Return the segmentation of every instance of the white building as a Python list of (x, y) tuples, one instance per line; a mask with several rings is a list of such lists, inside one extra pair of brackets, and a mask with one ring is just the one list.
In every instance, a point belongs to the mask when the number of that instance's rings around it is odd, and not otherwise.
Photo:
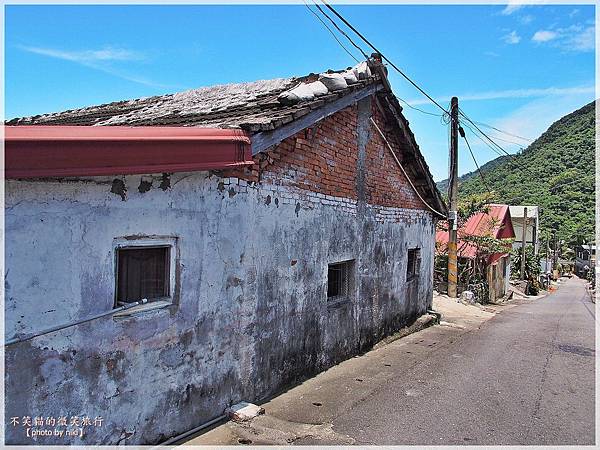
[(527, 245), (533, 245), (536, 256), (539, 252), (539, 206), (530, 206), (520, 205), (518, 206), (510, 206), (510, 212), (515, 233), (515, 240), (513, 244), (513, 249), (521, 248), (523, 237), (524, 212), (527, 208), (527, 221), (525, 239)]

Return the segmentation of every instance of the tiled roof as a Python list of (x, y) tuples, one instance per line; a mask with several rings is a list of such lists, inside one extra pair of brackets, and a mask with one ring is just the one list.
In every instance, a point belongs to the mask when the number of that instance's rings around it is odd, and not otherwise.
[[(172, 94), (122, 101), (59, 112), (9, 120), (6, 125), (57, 125), (106, 126), (115, 125), (138, 126), (184, 126), (234, 128), (242, 128), (252, 132), (272, 130), (283, 124), (290, 122), (325, 104), (378, 81), (380, 76), (370, 73), (365, 62), (363, 66), (336, 72), (332, 71), (319, 75), (311, 74), (304, 77), (282, 78), (235, 84), (227, 84), (200, 88)], [(348, 82), (344, 84), (342, 76), (342, 85), (327, 88), (319, 79), (329, 76), (338, 76), (351, 73), (356, 77), (346, 78)], [(317, 86), (317, 94), (311, 97), (310, 93), (301, 98), (288, 94), (300, 85), (302, 89), (308, 86)]]
[(316, 116), (329, 109), (332, 114), (341, 103), (335, 100), (358, 98), (368, 90), (377, 91), (384, 108), (389, 110), (391, 115), (397, 123), (401, 139), (407, 144), (404, 149), (407, 154), (405, 168), (412, 180), (419, 180), (417, 189), (432, 203), (434, 208), (444, 214), (446, 207), (436, 186), (398, 101), (392, 92), (387, 76), (387, 72), (380, 59), (374, 57), (351, 68), (292, 78), (265, 80), (246, 83), (220, 85), (190, 90), (178, 93), (123, 101), (65, 111), (15, 119), (5, 122), (9, 125), (141, 126), (177, 126), (219, 128), (240, 128), (255, 136), (277, 129), (313, 112), (317, 112), (304, 120), (321, 120)]
[[(458, 253), (460, 257), (469, 258), (475, 258), (477, 250), (473, 245), (460, 239), (461, 235), (465, 234), (483, 237), (488, 236), (498, 239), (515, 237), (514, 231), (510, 219), (509, 205), (490, 204), (486, 213), (483, 212), (472, 215), (458, 231)], [(445, 246), (448, 244), (449, 236), (448, 231), (440, 230), (436, 232), (436, 242)]]

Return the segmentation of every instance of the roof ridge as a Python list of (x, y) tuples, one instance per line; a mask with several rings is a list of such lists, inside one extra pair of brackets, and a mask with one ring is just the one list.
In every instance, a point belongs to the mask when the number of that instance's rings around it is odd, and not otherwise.
[[(198, 87), (176, 92), (132, 99), (126, 99), (35, 115), (15, 118), (5, 121), (5, 125), (69, 125), (92, 126), (128, 125), (132, 126), (155, 125), (239, 127), (243, 124), (257, 123), (259, 130), (269, 120), (269, 115), (278, 116), (287, 114), (286, 109), (295, 105), (323, 99), (325, 94), (340, 94), (346, 89), (350, 92), (359, 81), (374, 81), (378, 76), (369, 72), (369, 62), (365, 61), (352, 68), (326, 71), (318, 74), (312, 73), (304, 76), (282, 77), (233, 83), (224, 83)], [(317, 94), (287, 102), (282, 100), (281, 94), (302, 87), (312, 85), (317, 86), (321, 88)], [(322, 85), (322, 81), (334, 78), (343, 78), (345, 73), (353, 73), (347, 79), (356, 78), (340, 87)], [(332, 101), (334, 97), (328, 97), (325, 101)]]

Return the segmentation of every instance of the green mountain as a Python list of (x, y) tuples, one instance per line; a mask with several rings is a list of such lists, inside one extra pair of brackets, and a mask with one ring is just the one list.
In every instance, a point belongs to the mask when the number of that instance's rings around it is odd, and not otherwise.
[[(594, 240), (594, 223), (595, 207), (594, 203), (595, 181), (594, 143), (595, 127), (595, 101), (565, 116), (553, 124), (536, 140), (524, 150), (513, 157), (503, 156), (489, 162), (481, 167), (488, 186), (495, 196), (495, 201), (511, 205), (540, 205), (540, 218), (541, 238), (545, 238), (546, 234), (555, 230), (558, 237), (568, 243), (574, 243), (581, 239)], [(459, 197), (488, 192), (477, 171), (462, 175), (459, 182)], [(447, 191), (447, 179), (436, 184), (443, 194)]]
[[(501, 156), (493, 160), (489, 161), (481, 166), (480, 166), (483, 173), (494, 170), (504, 162), (511, 158), (508, 156)], [(448, 179), (446, 179), (436, 183), (438, 189), (446, 198), (447, 194), (448, 186)], [(479, 177), (479, 173), (476, 171), (472, 171), (474, 172), (469, 172), (459, 177), (459, 186), (465, 181), (470, 179), (474, 177)]]

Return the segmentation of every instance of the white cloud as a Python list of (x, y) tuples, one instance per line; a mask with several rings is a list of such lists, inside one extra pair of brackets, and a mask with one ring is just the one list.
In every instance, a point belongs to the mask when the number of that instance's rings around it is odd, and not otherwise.
[(513, 134), (528, 137), (534, 139), (538, 137), (554, 122), (566, 115), (580, 108), (594, 99), (593, 93), (582, 93), (577, 95), (566, 95), (555, 97), (546, 97), (534, 100), (513, 111), (509, 114), (503, 117), (491, 121), (491, 124), (500, 129), (511, 132)]
[(593, 26), (585, 29), (579, 33), (569, 37), (566, 42), (567, 46), (573, 50), (582, 51), (593, 51), (595, 48), (595, 29)]
[[(594, 99), (593, 94), (588, 93), (577, 95), (566, 95), (555, 97), (545, 97), (533, 100), (503, 116), (493, 118), (479, 119), (499, 129), (514, 135), (526, 137), (532, 139), (537, 139), (550, 125), (564, 116), (580, 108)], [(480, 165), (490, 160), (497, 158), (498, 154), (472, 135), (469, 129), (465, 127), (471, 145)], [(519, 149), (527, 147), (528, 143), (524, 141), (522, 145), (517, 145), (505, 141), (521, 142), (518, 138), (495, 131), (484, 129), (486, 133), (508, 152), (513, 153)], [(471, 160), (465, 157), (459, 164), (461, 175), (476, 169)], [(446, 178), (445, 172), (438, 168), (437, 179)], [(465, 114), (469, 115), (468, 109)], [(471, 119), (477, 120), (476, 116)], [(438, 148), (444, 144), (441, 143)]]
[(519, 22), (524, 25), (527, 25), (534, 21), (534, 16), (530, 15), (525, 15), (518, 18)]
[(497, 53), (492, 51), (486, 51), (485, 50), (484, 55), (488, 56), (493, 57), (495, 58), (500, 56), (501, 55)]
[(139, 76), (133, 75), (114, 67), (114, 63), (132, 62), (145, 60), (146, 56), (138, 52), (120, 48), (115, 48), (107, 47), (100, 49), (74, 51), (70, 51), (58, 49), (29, 46), (18, 46), (22, 50), (31, 53), (48, 57), (71, 62), (93, 69), (97, 70), (122, 79), (147, 86), (165, 88), (172, 87), (166, 85), (160, 84)]
[(585, 27), (579, 24), (575, 24), (565, 28), (558, 28), (551, 30), (539, 30), (532, 36), (531, 41), (538, 43), (542, 43), (551, 42), (551, 45), (562, 49), (566, 51), (581, 52), (593, 51), (595, 48), (595, 29), (594, 25)]
[(114, 48), (109, 47), (97, 50), (69, 51), (49, 48), (45, 48), (26, 46), (20, 46), (21, 49), (28, 52), (55, 58), (81, 63), (87, 63), (101, 61), (132, 61), (145, 59), (143, 55), (139, 53), (124, 49)]
[(556, 32), (547, 30), (539, 30), (533, 35), (532, 40), (532, 41), (537, 42), (547, 42), (555, 39), (559, 36)]
[[(547, 97), (531, 100), (522, 106), (497, 117), (471, 117), (472, 120), (482, 121), (506, 132), (534, 140), (547, 130), (550, 125), (564, 116), (580, 108), (594, 99), (594, 95), (589, 93), (578, 95), (564, 95), (556, 97)], [(441, 180), (447, 178), (447, 167), (445, 158), (439, 158), (440, 150), (447, 153), (447, 142), (442, 140), (438, 141), (427, 142), (428, 135), (424, 134), (420, 143), (426, 158), (431, 161), (430, 167), (435, 180)], [(465, 126), (465, 130), (473, 151), (480, 166), (481, 165), (500, 156), (487, 145), (473, 135), (471, 131)], [(504, 141), (521, 142), (518, 138), (485, 128), (481, 128), (509, 153), (514, 153), (522, 147), (527, 147), (528, 143), (523, 140), (523, 145), (515, 145)], [(459, 167), (460, 174), (468, 173), (477, 169), (467, 152), (461, 152)], [(464, 112), (470, 117), (469, 110), (467, 105)]]
[(580, 10), (578, 9), (574, 9), (569, 13), (569, 17), (572, 18), (577, 15), (579, 14)]
[(524, 7), (522, 6), (525, 6), (514, 1), (509, 1), (507, 5), (501, 12), (502, 15), (510, 15), (514, 13), (516, 11)]
[[(589, 86), (580, 86), (561, 88), (557, 87), (541, 88), (518, 89), (491, 91), (487, 91), (476, 93), (467, 93), (458, 95), (459, 101), (480, 101), (500, 99), (530, 98), (545, 97), (554, 97), (561, 96), (595, 94), (595, 87), (591, 85)], [(414, 100), (409, 100), (408, 103), (413, 106), (431, 103), (426, 99), (418, 99)], [(439, 102), (449, 102), (452, 96), (442, 96), (435, 99)]]
[(505, 43), (510, 44), (517, 44), (521, 41), (521, 37), (519, 36), (515, 30), (514, 30), (509, 33), (503, 36), (502, 38)]

